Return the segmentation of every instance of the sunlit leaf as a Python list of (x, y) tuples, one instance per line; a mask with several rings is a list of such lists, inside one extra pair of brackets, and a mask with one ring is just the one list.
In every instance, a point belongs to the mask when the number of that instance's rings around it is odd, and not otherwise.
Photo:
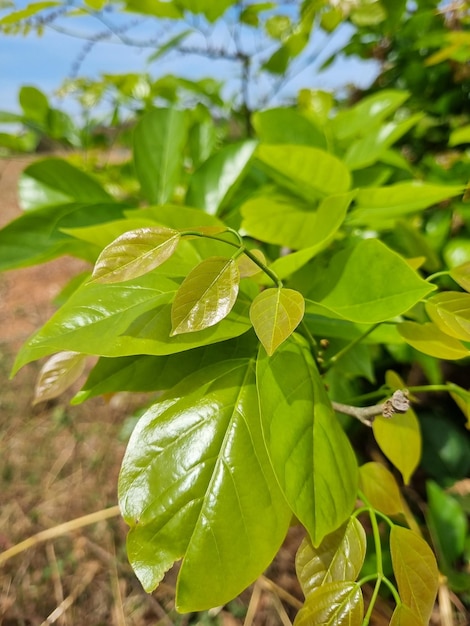
[(396, 607), (392, 616), (389, 626), (426, 626), (422, 621), (409, 607), (404, 604), (400, 604), (400, 605)]
[(359, 480), (360, 488), (366, 497), (369, 503), (377, 510), (387, 515), (396, 515), (403, 512), (403, 505), (399, 488), (397, 483), (392, 473), (379, 463), (375, 462), (369, 462), (359, 467)]
[(253, 582), (271, 562), (285, 536), (291, 517), (267, 457), (260, 426), (253, 364), (248, 358), (228, 361), (197, 371), (164, 396), (141, 417), (132, 435), (124, 458), (119, 481), (120, 505), (125, 520), (131, 527), (127, 545), (130, 560), (146, 591), (154, 589), (173, 562), (184, 557), (177, 584), (176, 605), (180, 611), (197, 611), (224, 604)]
[[(237, 259), (240, 276), (241, 278), (245, 278), (253, 276), (260, 273), (262, 271), (259, 265), (246, 255), (244, 254)], [(267, 265), (266, 259), (262, 251), (258, 249), (254, 249), (250, 251), (253, 256), (260, 261), (263, 265)]]
[[(374, 436), (383, 453), (402, 474), (404, 483), (408, 484), (412, 474), (418, 465), (421, 458), (422, 440), (419, 422), (412, 408), (409, 408), (404, 414), (396, 413), (391, 419), (380, 416), (376, 417), (373, 423), (373, 430)], [(389, 387), (394, 390), (405, 388), (405, 384), (395, 372), (389, 370), (386, 374), (386, 381)]]
[(271, 358), (261, 349), (257, 365), (257, 382), (262, 424), (267, 450), (280, 485), (295, 515), (307, 529), (314, 545), (318, 545), (326, 535), (338, 528), (350, 515), (354, 505), (357, 483), (357, 464), (349, 441), (338, 422), (321, 379), (309, 350), (299, 337), (294, 336), (277, 349)]
[(184, 333), (202, 330), (216, 324), (229, 314), (237, 298), (240, 278), (237, 263), (233, 258), (213, 257), (201, 262), (185, 279), (176, 293), (172, 308), (172, 336)]
[(464, 289), (468, 292), (470, 292), (470, 262), (451, 268), (450, 272), (450, 276)]
[(46, 9), (60, 5), (60, 2), (51, 0), (44, 0), (46, 1), (29, 3), (26, 7), (20, 10), (12, 12), (5, 16), (0, 19), (0, 24), (14, 24), (20, 21), (31, 17), (35, 15), (39, 12)]
[(183, 18), (183, 13), (179, 7), (173, 2), (169, 2), (165, 0), (125, 0), (126, 11), (140, 13), (145, 15), (149, 15), (160, 18), (165, 18), (176, 19)]
[(326, 536), (317, 548), (313, 547), (309, 539), (305, 537), (296, 553), (296, 572), (304, 594), (306, 598), (318, 587), (334, 581), (354, 581), (360, 573), (366, 553), (366, 535), (363, 527), (356, 518), (351, 518), (347, 523), (332, 533)]
[(422, 279), (406, 262), (401, 256), (376, 239), (364, 239), (355, 246), (338, 253), (330, 260), (327, 267), (318, 270), (316, 278), (311, 281), (308, 297), (347, 319), (360, 323), (376, 323), (392, 318), (405, 312), (426, 295), (436, 288)]
[(154, 269), (166, 261), (174, 253), (180, 238), (180, 233), (171, 229), (160, 227), (148, 227), (124, 233), (105, 248), (100, 255), (95, 265), (92, 276), (92, 280), (103, 283), (123, 282), (140, 276)]
[(324, 134), (320, 128), (309, 120), (306, 116), (292, 108), (276, 108), (254, 113), (252, 117), (252, 122), (258, 136), (263, 143), (276, 144), (295, 144), (306, 145), (326, 149), (327, 145), (326, 139)]
[(435, 601), (438, 585), (439, 573), (434, 555), (430, 547), (421, 537), (411, 530), (397, 526), (393, 526), (390, 535), (390, 547), (394, 574), (402, 602), (410, 608), (413, 613), (420, 619), (423, 626), (428, 624)]
[(183, 158), (183, 149), (186, 141), (187, 133), (186, 115), (184, 111), (173, 109), (154, 109), (146, 112), (140, 119), (134, 131), (134, 154), (135, 170), (143, 191), (148, 200), (157, 204), (163, 204), (172, 198), (176, 186), (178, 182)]
[(436, 295), (426, 301), (426, 311), (431, 319), (441, 331), (451, 336), (464, 341), (470, 341), (470, 294), (450, 291), (446, 291)]
[(307, 599), (304, 605), (295, 617), (294, 626), (361, 626), (364, 614), (363, 598), (360, 586), (354, 582), (330, 582), (316, 589)]
[(250, 318), (257, 335), (269, 356), (292, 334), (303, 318), (305, 307), (303, 296), (299, 291), (283, 288), (271, 288), (260, 293), (254, 300), (250, 309)]
[(449, 360), (456, 360), (464, 358), (470, 355), (470, 350), (458, 340), (445, 333), (441, 330), (432, 322), (421, 324), (414, 322), (404, 322), (397, 325), (397, 330), (407, 343), (417, 350), (424, 353), (437, 358)]
[(42, 402), (56, 397), (60, 395), (72, 385), (83, 373), (86, 362), (86, 355), (70, 351), (64, 351), (50, 357), (41, 369), (36, 384), (34, 395), (34, 404)]

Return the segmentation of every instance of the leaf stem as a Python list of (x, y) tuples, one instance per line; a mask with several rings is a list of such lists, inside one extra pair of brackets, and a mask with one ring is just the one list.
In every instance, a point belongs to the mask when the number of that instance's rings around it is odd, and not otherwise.
[(362, 341), (378, 327), (382, 323), (380, 322), (373, 325), (366, 331), (344, 347), (340, 350), (327, 361), (324, 366), (325, 369), (329, 369), (333, 365), (353, 348)]
[(334, 410), (356, 418), (366, 425), (370, 427), (375, 417), (379, 415), (390, 418), (397, 413), (405, 413), (409, 407), (409, 403), (407, 390), (396, 390), (391, 397), (381, 403), (366, 407), (359, 407), (336, 402), (331, 402)]
[(451, 271), (447, 270), (443, 270), (432, 274), (425, 279), (427, 282), (431, 282), (435, 279), (441, 276), (449, 275)]
[(381, 583), (383, 578), (381, 574), (377, 578), (376, 582), (370, 601), (367, 612), (362, 623), (362, 626), (368, 626), (378, 595)]

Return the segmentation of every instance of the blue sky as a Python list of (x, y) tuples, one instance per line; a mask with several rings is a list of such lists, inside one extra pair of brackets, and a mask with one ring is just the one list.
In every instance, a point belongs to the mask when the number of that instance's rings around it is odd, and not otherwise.
[[(68, 76), (84, 49), (85, 42), (47, 29), (41, 38), (32, 33), (25, 37), (0, 34), (0, 110), (18, 112), (17, 95), (21, 85), (34, 85), (52, 97), (52, 104), (71, 110), (70, 105), (53, 97), (53, 93)], [(318, 67), (350, 34), (345, 28), (331, 40), (318, 31), (313, 35), (310, 48), (313, 53), (318, 52), (318, 59), (309, 69), (299, 74), (286, 90), (286, 94), (295, 93), (300, 87), (306, 87), (333, 90), (352, 82), (365, 87), (375, 74), (374, 66), (350, 59), (339, 58), (326, 72), (318, 73)], [(121, 73), (141, 70), (146, 67), (146, 61), (151, 49), (136, 49), (103, 41), (92, 48), (81, 63), (79, 75), (94, 78), (101, 73)], [(166, 57), (147, 67), (155, 77), (172, 72), (192, 78), (211, 76), (221, 79), (229, 78), (233, 70), (229, 64), (221, 63), (213, 64), (202, 59), (188, 57), (180, 58)], [(61, 24), (79, 32), (103, 31), (102, 27), (91, 22), (87, 20), (63, 20)], [(149, 37), (151, 27), (148, 22), (128, 32), (135, 37)], [(227, 90), (237, 90), (236, 82), (228, 80)], [(124, 16), (128, 23), (136, 16)], [(17, 8), (28, 2), (16, 2)], [(223, 38), (225, 33), (221, 32), (215, 37)], [(165, 38), (165, 32), (160, 28), (160, 35)]]

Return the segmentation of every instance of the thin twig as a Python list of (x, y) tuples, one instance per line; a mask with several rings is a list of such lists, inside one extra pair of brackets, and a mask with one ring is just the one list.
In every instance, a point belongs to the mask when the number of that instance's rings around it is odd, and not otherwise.
[(335, 402), (331, 402), (334, 410), (353, 417), (357, 419), (367, 426), (371, 427), (375, 417), (381, 415), (390, 419), (395, 414), (401, 414), (406, 413), (410, 406), (407, 390), (396, 390), (393, 395), (383, 403), (365, 407), (358, 407)]
[(11, 558), (30, 548), (35, 546), (47, 540), (55, 538), (81, 528), (98, 522), (107, 519), (118, 516), (121, 513), (118, 505), (105, 509), (77, 518), (40, 532), (13, 546), (0, 554), (0, 566)]

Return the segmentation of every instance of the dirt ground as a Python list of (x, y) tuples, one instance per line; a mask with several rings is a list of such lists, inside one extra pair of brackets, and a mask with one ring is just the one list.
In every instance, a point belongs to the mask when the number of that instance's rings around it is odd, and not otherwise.
[[(37, 626), (51, 624), (62, 626), (138, 626), (150, 624), (221, 624), (229, 626), (242, 623), (248, 610), (248, 623), (274, 625), (286, 623), (295, 613), (296, 600), (288, 595), (300, 596), (293, 570), (293, 554), (302, 534), (295, 528), (268, 574), (282, 589), (276, 592), (267, 579), (261, 579), (254, 588), (226, 607), (206, 614), (178, 616), (174, 610), (174, 571), (154, 595), (144, 593), (127, 562), (125, 551), (126, 526), (112, 509), (108, 518), (72, 531), (59, 527), (65, 522), (115, 506), (117, 477), (125, 445), (121, 432), (126, 420), (144, 399), (121, 393), (108, 402), (97, 398), (78, 407), (67, 404), (73, 392), (58, 401), (31, 407), (34, 386), (40, 365), (36, 363), (26, 366), (10, 381), (9, 376), (17, 349), (53, 312), (51, 301), (74, 275), (85, 268), (83, 262), (70, 258), (63, 258), (43, 265), (0, 274), (0, 553), (30, 538), (33, 544), (2, 563), (0, 554), (0, 624), (4, 626)], [(0, 160), (0, 228), (20, 214), (16, 193), (17, 179), (29, 159)], [(53, 536), (34, 543), (35, 535), (48, 529)]]

